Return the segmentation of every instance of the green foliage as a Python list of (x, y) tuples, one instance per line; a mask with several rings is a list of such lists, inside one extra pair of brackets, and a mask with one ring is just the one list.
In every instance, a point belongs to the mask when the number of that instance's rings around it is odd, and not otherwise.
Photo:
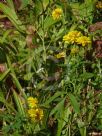
[[(5, 136), (9, 134), (9, 136), (87, 136), (94, 131), (102, 133), (102, 65), (101, 61), (102, 57), (101, 46), (102, 42), (101, 35), (101, 30), (94, 30), (100, 28), (97, 21), (101, 14), (101, 9), (96, 8), (97, 0), (55, 0), (22, 0), (18, 3), (11, 0), (7, 0), (6, 3), (0, 2), (0, 11), (2, 15), (0, 15), (0, 89), (0, 132)], [(36, 117), (40, 121), (32, 120), (28, 113), (31, 107), (29, 105), (27, 97), (35, 97), (38, 101), (37, 110), (40, 108), (43, 109), (44, 118), (39, 119), (39, 112)], [(83, 46), (76, 41), (68, 42), (73, 38), (73, 34), (67, 42), (66, 44), (62, 37), (76, 30), (81, 32), (83, 36), (89, 37), (92, 43), (90, 45), (86, 44)], [(56, 8), (61, 9), (61, 15), (57, 15), (58, 18), (53, 18), (53, 12)], [(77, 52), (72, 53), (72, 48), (77, 48)], [(93, 25), (94, 31), (90, 31), (90, 25)], [(94, 22), (97, 22), (94, 27)], [(32, 116), (34, 116), (34, 112)]]
[[(20, 32), (23, 32), (25, 30), (25, 27), (22, 25), (21, 21), (18, 19), (18, 17), (17, 17), (15, 10), (13, 8), (10, 8), (13, 7), (13, 5), (11, 6), (11, 4), (9, 3), (10, 4), (10, 7), (6, 5), (4, 5), (3, 3), (0, 3), (0, 9), (6, 15), (6, 17), (8, 17), (15, 27), (16, 27)], [(13, 3), (12, 4), (13, 4)]]

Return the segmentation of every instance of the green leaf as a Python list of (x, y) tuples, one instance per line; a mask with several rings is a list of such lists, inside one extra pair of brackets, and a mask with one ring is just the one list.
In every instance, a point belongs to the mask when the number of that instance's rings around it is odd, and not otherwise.
[(9, 34), (13, 31), (12, 30), (8, 30), (6, 31), (5, 31), (2, 38), (0, 42), (3, 43), (4, 43)]
[(37, 16), (43, 12), (43, 5), (41, 1), (41, 0), (33, 2), (35, 3), (35, 12)]
[(29, 4), (30, 4), (30, 0), (21, 0), (21, 4), (20, 9), (26, 8), (25, 7)]
[(81, 136), (86, 136), (86, 127), (85, 123), (80, 120), (77, 121), (79, 129)]
[(13, 94), (15, 102), (17, 106), (18, 111), (21, 115), (25, 116), (25, 112), (20, 98), (18, 94), (16, 93), (14, 89), (12, 89)]
[(56, 92), (53, 96), (48, 99), (43, 105), (44, 106), (48, 105), (49, 104), (53, 101), (58, 97), (66, 93), (64, 92)]
[(33, 74), (34, 73), (29, 73), (25, 75), (24, 76), (24, 80), (27, 80), (28, 81), (32, 78)]
[(53, 18), (48, 16), (44, 21), (44, 28), (45, 30), (50, 27), (57, 22), (54, 20), (53, 19)]
[(14, 10), (15, 10), (14, 7), (13, 1), (11, 0), (7, 0), (7, 3), (10, 8)]
[(6, 101), (3, 94), (2, 90), (0, 90), (0, 102), (1, 102), (5, 103)]
[(25, 33), (25, 27), (26, 26), (22, 25), (22, 23), (18, 18), (14, 9), (10, 7), (9, 7), (6, 5), (2, 3), (0, 3), (0, 9), (8, 18), (18, 30), (19, 31), (23, 33)]
[(57, 112), (59, 112), (64, 106), (64, 104), (65, 98), (61, 100), (51, 111), (49, 116), (51, 116)]
[(69, 93), (68, 95), (70, 99), (71, 105), (72, 103), (73, 108), (76, 113), (80, 114), (80, 107), (79, 103), (78, 103), (76, 98), (73, 94)]
[(43, 0), (43, 5), (45, 10), (48, 5), (50, 1), (50, 5), (52, 1), (52, 0)]
[(6, 71), (1, 75), (0, 76), (0, 81), (3, 81), (8, 74), (9, 74), (10, 70), (9, 68), (7, 71)]
[(102, 125), (100, 125), (98, 126), (97, 127), (98, 130), (102, 130)]
[(65, 108), (64, 103), (66, 98), (65, 98), (61, 101), (62, 103), (63, 104), (59, 107), (58, 112), (61, 114), (57, 116), (58, 123), (57, 132), (56, 136), (61, 136), (61, 134), (63, 130), (63, 129), (68, 121), (69, 121), (69, 115), (71, 114), (70, 109), (67, 108), (69, 107)]
[[(56, 136), (61, 136), (62, 129), (63, 127), (63, 122), (65, 122), (61, 119), (62, 120), (58, 119), (58, 125), (57, 132)], [(63, 117), (63, 112), (62, 115)]]
[(95, 74), (86, 72), (82, 74), (81, 73), (80, 77), (85, 80), (86, 78), (86, 80), (91, 78), (95, 76), (93, 75)]
[(21, 92), (22, 96), (26, 99), (27, 97), (20, 83), (15, 74), (12, 73), (11, 75), (13, 79), (13, 81), (16, 87), (18, 88), (19, 92)]

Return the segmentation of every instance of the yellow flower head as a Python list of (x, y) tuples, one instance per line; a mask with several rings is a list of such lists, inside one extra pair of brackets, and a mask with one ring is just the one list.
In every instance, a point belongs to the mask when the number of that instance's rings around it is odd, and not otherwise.
[(71, 54), (75, 54), (78, 53), (79, 49), (78, 51), (78, 48), (72, 48), (71, 50)]
[(63, 41), (65, 41), (65, 43), (71, 43), (72, 44), (76, 42), (77, 38), (78, 38), (82, 35), (81, 32), (77, 31), (72, 31), (70, 32), (66, 35), (63, 37)]
[(42, 119), (44, 115), (43, 114), (43, 110), (41, 109), (36, 109), (36, 113), (35, 111), (36, 114), (35, 119), (38, 121), (42, 120)]
[(62, 11), (63, 12), (61, 8), (57, 8), (52, 11), (52, 16), (54, 20), (60, 19), (62, 15)]
[(65, 58), (66, 54), (65, 52), (60, 52), (62, 53), (58, 53), (57, 55), (54, 56), (58, 59), (63, 58)]
[(85, 45), (91, 44), (91, 39), (90, 38), (85, 36), (80, 36), (82, 37), (77, 38), (77, 44), (81, 44), (83, 46), (87, 46)]
[(28, 114), (31, 119), (35, 119), (35, 115), (36, 117), (35, 113), (35, 109), (29, 109), (28, 112)]
[(29, 97), (27, 100), (28, 104), (30, 108), (34, 108), (37, 107), (38, 102), (37, 98)]
[(40, 109), (36, 108), (38, 109), (29, 109), (28, 111), (28, 115), (32, 121), (41, 121), (44, 115), (43, 112), (43, 110), (39, 108)]
[(98, 1), (96, 5), (96, 8), (101, 9), (102, 9), (102, 2), (100, 1)]

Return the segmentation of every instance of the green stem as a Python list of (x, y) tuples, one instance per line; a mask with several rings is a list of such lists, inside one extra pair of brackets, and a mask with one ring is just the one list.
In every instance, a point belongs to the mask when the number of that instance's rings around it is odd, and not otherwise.
[[(43, 30), (42, 43), (44, 52), (43, 57), (43, 58), (46, 63), (46, 55), (47, 57), (46, 53), (45, 40), (45, 34), (44, 21), (44, 15), (42, 13), (42, 30)], [(42, 6), (43, 8), (43, 3)]]
[(99, 73), (100, 77), (102, 72), (100, 61), (100, 60), (98, 62)]
[(69, 124), (69, 132), (68, 136), (71, 136), (71, 129)]

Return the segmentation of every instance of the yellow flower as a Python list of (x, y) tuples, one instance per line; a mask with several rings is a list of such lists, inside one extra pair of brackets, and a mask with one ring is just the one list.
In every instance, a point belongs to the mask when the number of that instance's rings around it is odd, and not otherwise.
[(30, 108), (34, 108), (37, 107), (38, 102), (37, 98), (29, 97), (27, 100), (28, 104)]
[(60, 52), (62, 53), (58, 53), (57, 55), (54, 56), (58, 59), (63, 58), (65, 58), (66, 54), (65, 52)]
[(44, 115), (43, 114), (43, 110), (41, 109), (36, 109), (36, 113), (35, 111), (36, 114), (35, 119), (38, 121), (42, 120), (42, 119)]
[(82, 35), (81, 32), (77, 31), (72, 31), (70, 32), (66, 35), (63, 37), (63, 41), (65, 41), (65, 43), (71, 43), (72, 44), (76, 42), (77, 38), (78, 38)]
[(91, 39), (90, 38), (85, 36), (80, 36), (82, 37), (77, 38), (77, 44), (81, 44), (83, 46), (87, 46), (85, 45), (91, 44)]
[(78, 53), (79, 49), (78, 51), (78, 48), (72, 48), (71, 50), (71, 54), (75, 54)]
[(56, 8), (56, 9), (52, 11), (52, 16), (54, 20), (60, 19), (62, 15), (62, 11), (63, 12), (61, 8)]
[(28, 112), (28, 114), (30, 118), (35, 120), (36, 113), (35, 115), (35, 109), (29, 109)]
[(29, 109), (28, 111), (28, 115), (32, 121), (41, 121), (44, 115), (43, 112), (43, 110), (39, 108), (40, 109), (36, 108), (38, 109)]
[(102, 9), (102, 2), (100, 1), (98, 1), (96, 5), (96, 8), (101, 9)]

